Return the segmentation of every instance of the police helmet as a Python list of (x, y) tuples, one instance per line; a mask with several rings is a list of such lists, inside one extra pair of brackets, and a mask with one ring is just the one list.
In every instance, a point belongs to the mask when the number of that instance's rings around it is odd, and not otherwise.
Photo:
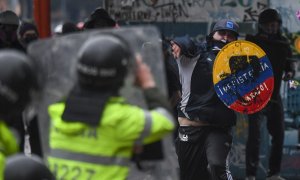
[(273, 9), (269, 8), (271, 9), (267, 9), (263, 11), (259, 14), (258, 22), (259, 24), (263, 24), (275, 21), (279, 22), (279, 24), (282, 24), (282, 20), (281, 15), (276, 11), (278, 10)]
[(127, 73), (129, 60), (131, 56), (130, 50), (128, 49), (128, 45), (119, 37), (115, 35), (109, 34), (103, 34), (105, 35), (100, 35), (87, 41), (82, 47), (79, 52), (79, 57), (77, 65), (77, 69), (78, 75), (79, 85), (92, 88), (105, 88), (118, 89), (123, 85), (124, 79)]
[(29, 101), (30, 99), (30, 94), (31, 88), (36, 87), (36, 77), (33, 72), (32, 65), (30, 59), (24, 53), (14, 50), (1, 50), (0, 53), (0, 113), (1, 117), (9, 115), (13, 113), (15, 114), (21, 112)]
[(53, 175), (50, 170), (46, 166), (41, 158), (35, 155), (32, 155), (29, 157), (23, 154), (17, 154), (7, 158), (6, 161), (4, 173), (4, 179), (11, 180), (30, 180), (28, 179), (35, 180), (53, 180), (55, 179)]
[(19, 23), (19, 19), (17, 15), (12, 11), (8, 10), (5, 11), (0, 13), (0, 24), (11, 25), (17, 25), (18, 27)]

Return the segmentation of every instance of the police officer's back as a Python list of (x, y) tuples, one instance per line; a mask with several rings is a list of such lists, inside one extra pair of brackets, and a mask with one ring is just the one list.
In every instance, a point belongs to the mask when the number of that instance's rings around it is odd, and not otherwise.
[(50, 153), (48, 159), (50, 167), (55, 174), (57, 178), (70, 178), (75, 177), (79, 179), (126, 179), (129, 170), (128, 166), (131, 158), (134, 146), (139, 146), (159, 140), (167, 133), (171, 132), (174, 127), (170, 114), (167, 110), (168, 106), (166, 102), (166, 98), (160, 95), (159, 91), (155, 87), (155, 83), (148, 67), (139, 60), (137, 64), (137, 83), (144, 91), (145, 98), (150, 110), (127, 104), (118, 92), (124, 82), (127, 72), (129, 60), (132, 58), (131, 54), (126, 43), (117, 36), (108, 34), (110, 35), (100, 35), (88, 41), (84, 44), (79, 52), (79, 57), (77, 67), (78, 81), (68, 96), (65, 102), (54, 104), (49, 107), (49, 113), (51, 118), (50, 143)]

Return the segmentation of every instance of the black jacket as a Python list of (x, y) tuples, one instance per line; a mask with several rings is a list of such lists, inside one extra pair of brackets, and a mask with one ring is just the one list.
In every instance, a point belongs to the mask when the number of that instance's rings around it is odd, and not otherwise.
[[(215, 91), (213, 81), (213, 66), (216, 56), (220, 49), (215, 49), (211, 46), (206, 44), (198, 44), (196, 56), (199, 56), (194, 66), (186, 65), (187, 61), (183, 62), (179, 59), (179, 66), (182, 70), (181, 72), (181, 76), (186, 76), (181, 78), (187, 80), (190, 78), (190, 89), (188, 100), (185, 106), (184, 113), (187, 113), (189, 119), (194, 120), (199, 120), (206, 121), (213, 125), (224, 127), (230, 127), (235, 125), (236, 121), (236, 116), (233, 110), (229, 109), (218, 97)], [(177, 40), (176, 44), (179, 44), (181, 48), (187, 46), (185, 49), (195, 49), (188, 46), (192, 43), (184, 43), (188, 41), (179, 41)], [(192, 72), (191, 76), (185, 75), (187, 70)], [(182, 110), (182, 104), (183, 100), (179, 109)], [(192, 58), (190, 63), (193, 63)], [(190, 66), (189, 69), (185, 67)]]
[(274, 88), (272, 96), (272, 99), (275, 100), (279, 97), (280, 93), (280, 88), (284, 72), (294, 72), (293, 66), (292, 62), (288, 60), (292, 56), (292, 52), (288, 42), (287, 39), (280, 35), (270, 38), (261, 33), (259, 33), (254, 36), (250, 35), (246, 35), (245, 39), (256, 44), (262, 48), (265, 52), (272, 65), (274, 77)]

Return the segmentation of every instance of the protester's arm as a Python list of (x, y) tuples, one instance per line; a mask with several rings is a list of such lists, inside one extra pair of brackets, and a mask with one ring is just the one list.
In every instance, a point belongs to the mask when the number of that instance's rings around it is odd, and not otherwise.
[(181, 47), (173, 41), (171, 41), (172, 54), (175, 59), (179, 58), (181, 54)]

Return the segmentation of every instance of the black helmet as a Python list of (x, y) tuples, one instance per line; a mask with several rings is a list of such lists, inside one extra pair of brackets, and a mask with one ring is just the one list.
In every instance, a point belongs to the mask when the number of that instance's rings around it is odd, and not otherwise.
[(30, 180), (28, 179), (35, 180), (53, 180), (55, 179), (52, 173), (51, 172), (44, 163), (41, 158), (35, 155), (31, 155), (30, 157), (26, 156), (23, 154), (19, 154), (8, 157), (6, 160), (5, 168), (4, 173), (4, 179), (11, 180)]
[(109, 33), (104, 35), (99, 35), (95, 38), (88, 40), (82, 47), (79, 52), (79, 61), (77, 64), (77, 68), (79, 83), (79, 85), (92, 88), (98, 88), (102, 89), (103, 87), (107, 88), (116, 89), (122, 86), (125, 77), (127, 73), (128, 65), (131, 54), (125, 42), (118, 37)]
[(18, 27), (19, 23), (19, 18), (13, 11), (7, 10), (5, 11), (0, 13), (0, 24), (13, 25), (17, 25)]
[(263, 11), (259, 14), (258, 23), (260, 24), (264, 24), (269, 22), (276, 21), (280, 23), (278, 24), (282, 24), (282, 22), (281, 15), (274, 9), (267, 9)]
[(1, 50), (0, 53), (0, 115), (5, 117), (22, 111), (30, 99), (30, 92), (31, 88), (36, 86), (36, 82), (35, 77), (33, 73), (32, 64), (30, 64), (30, 59), (24, 53), (14, 50)]

